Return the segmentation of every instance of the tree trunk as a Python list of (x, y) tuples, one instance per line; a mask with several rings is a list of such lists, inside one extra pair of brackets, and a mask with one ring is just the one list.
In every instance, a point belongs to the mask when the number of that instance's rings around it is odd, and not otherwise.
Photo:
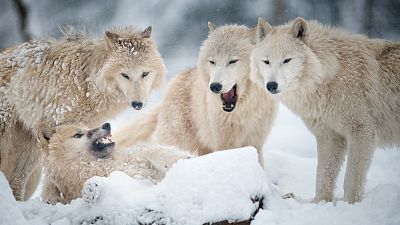
[(273, 23), (276, 24), (281, 24), (285, 22), (286, 22), (286, 17), (285, 12), (286, 8), (286, 4), (285, 0), (273, 0), (273, 8), (274, 6), (273, 13)]
[(373, 17), (373, 12), (374, 0), (365, 0), (364, 7), (364, 13), (362, 29), (364, 33), (369, 34), (367, 35), (372, 36), (374, 32), (373, 31), (373, 22), (374, 24)]
[(20, 34), (24, 42), (27, 41), (31, 39), (31, 35), (27, 28), (28, 13), (28, 9), (26, 5), (24, 4), (23, 0), (13, 0), (13, 3), (16, 9), (16, 12), (19, 18), (19, 28)]

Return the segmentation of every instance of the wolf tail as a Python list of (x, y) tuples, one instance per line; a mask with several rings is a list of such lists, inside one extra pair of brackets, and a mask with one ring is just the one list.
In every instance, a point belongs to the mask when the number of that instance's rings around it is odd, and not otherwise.
[(113, 136), (117, 146), (120, 147), (130, 147), (134, 145), (141, 144), (145, 143), (150, 141), (150, 138), (154, 132), (156, 128), (158, 119), (157, 118), (160, 110), (159, 106), (150, 111), (143, 117), (134, 120), (121, 127)]

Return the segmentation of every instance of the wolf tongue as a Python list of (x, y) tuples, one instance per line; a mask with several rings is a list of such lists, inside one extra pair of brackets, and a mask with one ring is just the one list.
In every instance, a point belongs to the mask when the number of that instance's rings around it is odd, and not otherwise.
[(231, 101), (233, 98), (235, 94), (234, 88), (230, 89), (227, 93), (222, 94), (222, 98), (227, 102), (231, 102)]

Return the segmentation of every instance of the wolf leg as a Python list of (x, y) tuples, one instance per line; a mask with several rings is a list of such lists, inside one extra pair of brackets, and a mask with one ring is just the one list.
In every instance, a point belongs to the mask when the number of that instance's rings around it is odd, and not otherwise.
[(24, 200), (27, 200), (32, 196), (40, 182), (40, 180), (42, 172), (42, 165), (39, 163), (33, 171), (31, 175), (29, 177), (27, 184), (25, 188)]
[(43, 184), (43, 189), (41, 195), (42, 201), (46, 203), (54, 205), (58, 202), (63, 202), (60, 191), (58, 189), (49, 179), (46, 174)]
[(353, 131), (352, 136), (348, 138), (349, 142), (349, 149), (348, 156), (347, 167), (345, 175), (344, 188), (344, 197), (349, 203), (353, 203), (358, 202), (362, 200), (363, 190), (366, 178), (367, 173), (373, 156), (374, 150), (374, 135), (371, 131), (374, 129), (363, 128), (360, 130)]
[(263, 169), (264, 167), (265, 169), (264, 156), (263, 144), (254, 146), (256, 149), (258, 154), (258, 158), (259, 162)]
[(333, 130), (320, 122), (311, 121), (305, 123), (311, 130), (314, 134), (316, 138), (317, 142), (317, 154), (318, 160), (316, 178), (316, 193), (313, 202), (319, 202), (323, 200), (328, 201), (328, 202), (333, 200), (333, 195), (336, 184), (336, 180), (338, 175), (340, 171), (340, 168), (343, 163), (345, 156), (346, 141), (344, 137), (343, 137)]
[[(2, 150), (4, 154), (2, 152), (2, 162), (1, 167), (7, 178), (13, 191), (15, 199), (20, 201), (25, 199), (25, 189), (28, 182), (29, 178), (35, 170), (40, 162), (40, 152), (37, 141), (33, 136), (29, 130), (25, 129), (21, 123), (17, 121), (13, 125), (6, 128), (4, 138), (2, 141)], [(37, 186), (40, 176), (34, 176), (35, 182), (32, 181), (31, 185), (36, 184)], [(32, 191), (36, 189), (36, 187), (31, 186)]]

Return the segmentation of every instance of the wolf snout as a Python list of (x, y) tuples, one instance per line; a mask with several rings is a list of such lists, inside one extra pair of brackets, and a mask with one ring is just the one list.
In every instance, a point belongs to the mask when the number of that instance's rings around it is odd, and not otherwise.
[(104, 123), (101, 128), (108, 131), (111, 131), (111, 127), (110, 123)]
[(279, 93), (278, 92), (278, 83), (275, 81), (271, 81), (267, 83), (266, 86), (267, 90), (273, 94)]
[(133, 101), (131, 104), (134, 109), (139, 110), (143, 107), (143, 103), (139, 101)]
[(214, 82), (210, 84), (210, 90), (215, 93), (219, 93), (220, 92), (222, 88), (222, 84), (217, 82)]

